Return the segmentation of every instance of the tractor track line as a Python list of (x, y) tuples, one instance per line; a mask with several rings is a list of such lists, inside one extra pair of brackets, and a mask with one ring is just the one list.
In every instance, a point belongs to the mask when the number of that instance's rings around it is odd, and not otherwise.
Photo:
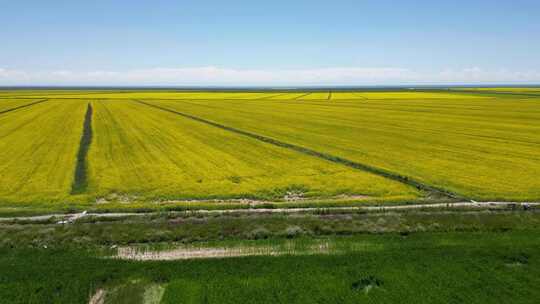
[(368, 100), (370, 99), (362, 95), (359, 95), (362, 93), (354, 92), (352, 93), (356, 96), (359, 96), (361, 100)]
[(312, 94), (312, 92), (308, 92), (308, 93), (301, 95), (297, 97), (293, 98), (293, 100), (302, 100), (300, 99), (304, 97)]
[(3, 114), (13, 111), (23, 108), (32, 106), (37, 104), (42, 103), (48, 100), (49, 99), (40, 99), (40, 100), (27, 104), (23, 105), (8, 109), (1, 111), (0, 110), (0, 115)]
[(151, 107), (175, 114), (228, 131), (258, 140), (267, 143), (280, 147), (285, 148), (308, 155), (346, 166), (355, 169), (371, 173), (380, 176), (405, 184), (412, 186), (424, 191), (434, 193), (455, 199), (468, 200), (468, 198), (441, 188), (425, 184), (411, 177), (405, 176), (376, 167), (356, 162), (337, 156), (320, 152), (300, 146), (280, 141), (275, 139), (217, 123), (206, 119), (176, 111), (172, 109), (144, 102), (144, 101), (133, 99), (136, 102)]
[(290, 94), (292, 93), (282, 93), (280, 94), (275, 94), (275, 95), (273, 94), (269, 96), (259, 97), (261, 98), (257, 98), (254, 100), (268, 100), (272, 98)]
[(93, 109), (90, 103), (88, 103), (84, 121), (83, 124), (83, 130), (78, 151), (75, 171), (71, 190), (71, 194), (81, 194), (86, 192), (88, 186), (87, 167), (87, 156), (90, 145), (92, 141), (92, 121)]

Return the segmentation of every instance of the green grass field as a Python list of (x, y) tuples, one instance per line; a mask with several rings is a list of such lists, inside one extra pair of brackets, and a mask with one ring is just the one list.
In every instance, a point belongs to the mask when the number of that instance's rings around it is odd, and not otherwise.
[[(253, 215), (242, 217), (192, 217), (150, 216), (146, 219), (86, 220), (67, 226), (60, 226), (50, 222), (26, 223), (22, 222), (0, 223), (0, 299), (6, 303), (85, 303), (101, 291), (107, 303), (402, 303), (536, 303), (540, 297), (539, 289), (534, 287), (540, 283), (539, 216), (537, 212), (510, 211), (498, 212), (442, 212), (425, 213), (375, 214), (328, 214), (286, 217), (279, 215)], [(173, 239), (201, 248), (224, 248), (270, 247), (289, 253), (281, 256), (260, 256), (168, 261), (133, 261), (108, 258), (116, 250), (110, 245), (140, 242), (156, 247), (160, 240), (170, 246)], [(304, 232), (296, 235), (285, 233), (290, 225), (301, 227)], [(267, 229), (267, 239), (252, 239), (259, 234), (263, 226)], [(246, 234), (257, 227), (258, 231), (249, 241)]]
[[(247, 199), (263, 201), (303, 201), (313, 199), (351, 199), (351, 203), (395, 201), (413, 202), (450, 193), (460, 199), (515, 201), (540, 201), (540, 125), (540, 98), (519, 95), (524, 89), (501, 89), (509, 94), (494, 95), (457, 90), (435, 91), (330, 91), (220, 92), (157, 90), (122, 91), (18, 90), (0, 92), (0, 198), (2, 207), (36, 207), (54, 210), (69, 208), (106, 208), (110, 206), (137, 207), (190, 200), (219, 200)], [(86, 110), (90, 104), (93, 110), (87, 131), (91, 132), (91, 140), (81, 157), (80, 147)], [(85, 183), (83, 191), (74, 191), (80, 181), (74, 181), (76, 174)]]
[[(398, 245), (399, 237), (365, 237), (353, 240), (359, 242), (377, 242), (383, 248), (364, 252), (325, 256), (258, 257), (172, 262), (130, 262), (100, 259), (75, 250), (21, 250), (1, 251), (0, 295), (5, 303), (87, 303), (93, 292), (107, 283), (106, 303), (360, 303), (535, 303), (540, 296), (536, 287), (539, 283), (538, 244), (517, 233), (512, 233), (513, 241), (487, 233), (468, 236), (464, 239), (462, 234), (416, 236)], [(520, 246), (520, 250), (514, 250), (511, 246)]]

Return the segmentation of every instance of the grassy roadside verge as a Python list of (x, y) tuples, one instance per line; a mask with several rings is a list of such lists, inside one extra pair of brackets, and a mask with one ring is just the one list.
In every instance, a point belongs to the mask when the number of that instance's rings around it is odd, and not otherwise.
[(19, 248), (50, 248), (71, 246), (91, 249), (122, 245), (172, 243), (192, 244), (204, 242), (235, 240), (286, 239), (301, 237), (317, 237), (391, 233), (403, 235), (425, 232), (469, 232), (486, 231), (503, 232), (515, 230), (540, 230), (540, 212), (534, 209), (530, 211), (499, 210), (495, 211), (439, 210), (411, 210), (387, 212), (346, 212), (322, 210), (311, 213), (285, 214), (280, 213), (216, 214), (195, 213), (161, 214), (107, 218), (85, 217), (71, 224), (59, 225), (54, 219), (39, 221), (30, 221), (18, 220), (0, 223), (0, 247)]
[[(105, 303), (358, 303), (498, 303), (502, 301), (516, 303), (535, 303), (540, 297), (539, 289), (531, 287), (540, 283), (540, 212), (534, 210), (512, 211), (423, 210), (369, 213), (361, 212), (326, 212), (303, 214), (244, 214), (210, 215), (200, 213), (186, 214), (155, 214), (141, 217), (105, 218), (85, 218), (68, 225), (59, 225), (52, 221), (32, 222), (17, 221), (0, 224), (0, 298), (9, 303), (86, 303), (99, 290), (105, 297)], [(181, 246), (200, 248), (293, 248), (297, 253), (271, 257), (259, 256), (173, 261), (129, 261), (103, 258), (114, 254), (119, 246), (136, 246), (140, 248), (165, 250)], [(303, 254), (303, 250), (316, 244), (333, 244), (328, 251)]]

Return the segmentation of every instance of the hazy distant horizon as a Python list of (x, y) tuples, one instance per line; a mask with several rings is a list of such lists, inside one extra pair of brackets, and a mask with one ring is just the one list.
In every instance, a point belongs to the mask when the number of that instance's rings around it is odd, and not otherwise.
[(540, 83), (522, 84), (517, 84), (499, 83), (497, 84), (448, 84), (444, 85), (438, 84), (415, 84), (392, 85), (360, 85), (354, 86), (340, 85), (312, 85), (290, 86), (229, 86), (225, 85), (219, 86), (202, 85), (198, 86), (173, 86), (139, 86), (135, 85), (127, 86), (85, 85), (87, 86), (67, 85), (45, 85), (41, 86), (39, 85), (27, 86), (23, 85), (9, 86), (4, 86), (0, 85), (0, 90), (26, 90), (30, 89), (41, 90), (84, 90), (88, 89), (101, 90), (166, 90), (189, 91), (211, 90), (236, 91), (234, 90), (243, 91), (241, 90), (251, 91), (255, 90), (260, 91), (294, 91), (311, 90), (315, 91), (319, 90), (324, 91), (333, 90), (337, 91), (358, 90), (411, 90), (434, 89), (459, 88), (486, 88), (509, 87), (540, 88)]
[(357, 86), (425, 84), (525, 84), (540, 83), (540, 42), (539, 1), (526, 0), (516, 3), (481, 0), (473, 1), (389, 1), (285, 1), (281, 0), (264, 3), (240, 1), (140, 1), (128, 3), (99, 0), (93, 1), (22, 1), (2, 3), (0, 39), (5, 42), (0, 50), (0, 85), (113, 86), (252, 86), (353, 85)]

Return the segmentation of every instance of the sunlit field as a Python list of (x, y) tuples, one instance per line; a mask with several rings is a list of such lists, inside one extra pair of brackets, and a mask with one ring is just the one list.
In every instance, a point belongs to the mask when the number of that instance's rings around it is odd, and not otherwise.
[(368, 93), (358, 94), (371, 99), (356, 100), (306, 101), (294, 100), (255, 102), (229, 100), (218, 102), (211, 100), (169, 101), (148, 101), (152, 103), (183, 113), (207, 119), (226, 125), (377, 167), (395, 173), (418, 179), (427, 184), (433, 185), (476, 200), (534, 200), (540, 197), (540, 181), (536, 175), (540, 167), (538, 157), (540, 150), (540, 126), (534, 122), (540, 120), (540, 105), (537, 99), (502, 98), (458, 94), (452, 98), (443, 93), (441, 98), (435, 93)]
[(277, 1), (159, 1), (34, 1), (3, 1), (1, 6), (0, 87), (0, 304), (536, 304), (540, 303), (540, 62), (539, 1), (401, 1)]
[[(100, 208), (122, 202), (124, 207), (187, 202), (248, 200), (252, 203), (305, 202), (310, 200), (349, 201), (353, 204), (384, 201), (415, 202), (435, 197), (463, 200), (532, 201), (540, 199), (540, 160), (540, 98), (508, 94), (499, 96), (471, 92), (431, 91), (324, 91), (304, 92), (292, 91), (248, 92), (158, 91), (87, 91), (53, 90), (35, 91), (13, 90), (0, 93), (0, 199), (4, 207), (31, 206), (58, 208), (67, 207)], [(86, 131), (88, 143), (80, 139)]]

